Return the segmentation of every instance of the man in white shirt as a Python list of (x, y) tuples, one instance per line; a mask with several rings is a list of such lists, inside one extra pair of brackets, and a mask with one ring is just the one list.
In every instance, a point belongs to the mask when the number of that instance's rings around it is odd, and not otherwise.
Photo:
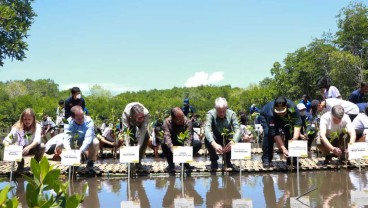
[[(325, 100), (320, 102), (318, 101), (320, 103), (317, 108), (317, 111), (320, 112), (326, 112), (331, 111), (332, 108), (337, 105), (341, 105), (344, 109), (345, 114), (347, 114), (351, 120), (352, 121), (359, 113), (359, 107), (355, 104), (349, 101), (344, 100), (336, 98), (329, 98)], [(313, 101), (311, 102), (315, 102), (317, 101)]]
[[(340, 105), (335, 105), (337, 106), (332, 107), (331, 111), (326, 113), (322, 115), (320, 123), (320, 128), (321, 144), (317, 145), (318, 147), (325, 157), (325, 164), (328, 164), (331, 160), (333, 155), (338, 157), (342, 156), (342, 159), (346, 158), (347, 145), (350, 139), (350, 143), (354, 143), (356, 139), (355, 131), (350, 119), (344, 112), (344, 108)], [(349, 136), (348, 138), (346, 134), (343, 134), (347, 132)]]
[(363, 113), (358, 114), (358, 116), (354, 119), (352, 123), (353, 123), (354, 128), (356, 132), (356, 137), (358, 142), (363, 142), (367, 140), (365, 138), (368, 133), (368, 105), (366, 105), (365, 108), (365, 112)]

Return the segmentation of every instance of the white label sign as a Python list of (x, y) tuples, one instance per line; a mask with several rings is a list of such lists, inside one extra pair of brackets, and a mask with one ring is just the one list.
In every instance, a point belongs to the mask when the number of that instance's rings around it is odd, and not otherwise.
[(81, 157), (81, 151), (79, 150), (63, 150), (63, 151), (61, 155), (61, 163), (62, 165), (73, 166), (78, 166), (80, 165)]
[(349, 143), (348, 146), (349, 160), (354, 159), (359, 159), (368, 158), (368, 144), (365, 142), (358, 142), (356, 143)]
[(120, 163), (139, 163), (139, 146), (125, 146), (120, 148)]
[(231, 146), (231, 159), (234, 160), (238, 160), (251, 159), (251, 143), (236, 143)]
[(291, 197), (290, 200), (290, 207), (295, 208), (305, 208), (310, 207), (310, 203), (309, 196), (304, 196), (297, 199), (297, 197)]
[(289, 139), (288, 144), (289, 157), (308, 157), (308, 153), (307, 142), (306, 140), (290, 140)]
[(253, 206), (252, 199), (234, 199), (232, 202), (232, 207), (235, 208), (252, 208)]
[(141, 207), (139, 202), (131, 201), (122, 201), (121, 204), (121, 208), (139, 208)]
[(10, 145), (4, 148), (4, 161), (15, 161), (20, 162), (22, 160), (22, 156), (23, 146), (11, 145)]
[(173, 162), (176, 163), (189, 163), (193, 161), (193, 147), (191, 146), (174, 146), (173, 149)]
[(174, 207), (177, 208), (194, 208), (194, 198), (178, 198), (174, 199)]
[(368, 205), (368, 190), (364, 190), (366, 191), (351, 191), (351, 200), (352, 206), (359, 207)]

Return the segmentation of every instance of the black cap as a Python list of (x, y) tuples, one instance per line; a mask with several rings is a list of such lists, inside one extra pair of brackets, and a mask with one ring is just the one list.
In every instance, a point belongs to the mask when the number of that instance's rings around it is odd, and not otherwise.
[(279, 97), (275, 99), (274, 108), (274, 112), (277, 113), (285, 113), (287, 109), (287, 102), (286, 98), (282, 97)]

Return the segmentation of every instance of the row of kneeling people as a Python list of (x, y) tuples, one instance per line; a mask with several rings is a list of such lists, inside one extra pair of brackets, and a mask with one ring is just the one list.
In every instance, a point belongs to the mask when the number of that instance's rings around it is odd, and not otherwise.
[[(59, 155), (63, 149), (78, 148), (87, 159), (87, 169), (93, 174), (93, 166), (99, 152), (105, 146), (115, 147), (123, 144), (124, 139), (116, 139), (113, 129), (107, 127), (101, 135), (95, 136), (93, 120), (88, 116), (84, 115), (83, 109), (79, 106), (74, 106), (71, 110), (71, 115), (64, 127), (64, 133), (55, 136), (44, 145), (41, 142), (41, 129), (35, 118), (35, 114), (31, 108), (23, 111), (18, 122), (13, 127), (10, 133), (3, 141), (5, 145), (13, 144), (23, 146), (23, 155), (35, 154), (35, 160), (40, 160), (44, 153)], [(307, 126), (303, 121), (303, 108), (298, 109), (293, 102), (283, 97), (278, 97), (263, 107), (258, 119), (263, 128), (264, 134), (264, 140), (262, 146), (263, 151), (262, 160), (265, 167), (272, 165), (273, 147), (274, 141), (284, 155), (288, 157), (287, 141), (291, 139), (308, 139), (309, 131), (301, 126)], [(215, 108), (207, 112), (204, 128), (204, 143), (209, 153), (212, 169), (218, 169), (218, 154), (224, 154), (225, 165), (234, 170), (238, 169), (231, 161), (231, 148), (232, 144), (248, 139), (253, 136), (241, 130), (236, 113), (228, 108), (228, 104), (225, 98), (220, 97), (215, 100)], [(355, 142), (356, 134), (352, 123), (343, 106), (339, 104), (334, 106), (327, 112), (320, 117), (311, 115), (317, 118), (315, 122), (308, 126), (313, 127), (315, 135), (318, 130), (321, 140), (320, 150), (325, 154), (327, 161), (331, 155), (342, 156), (345, 150), (341, 145), (340, 133), (346, 128), (351, 142)], [(171, 114), (163, 123), (162, 127), (163, 132), (161, 146), (163, 152), (167, 159), (168, 164), (167, 171), (176, 170), (173, 161), (173, 146), (191, 145), (195, 154), (201, 147), (202, 143), (200, 139), (193, 139), (193, 130), (191, 121), (185, 116), (180, 108), (176, 107), (171, 110)], [(150, 136), (148, 132), (149, 120), (149, 112), (141, 103), (133, 102), (126, 106), (122, 115), (122, 127), (130, 133), (129, 145), (139, 145), (139, 162), (136, 168), (148, 171), (140, 163), (148, 145)], [(353, 123), (357, 123), (357, 128), (368, 127), (368, 109), (365, 114), (361, 114), (356, 117)], [(321, 102), (312, 102), (312, 107), (317, 109), (326, 107), (326, 101)], [(187, 132), (187, 140), (180, 139), (180, 134)], [(22, 170), (23, 165), (21, 161), (17, 169)], [(189, 169), (194, 168), (188, 164), (184, 166)], [(338, 135), (334, 140), (333, 135)]]

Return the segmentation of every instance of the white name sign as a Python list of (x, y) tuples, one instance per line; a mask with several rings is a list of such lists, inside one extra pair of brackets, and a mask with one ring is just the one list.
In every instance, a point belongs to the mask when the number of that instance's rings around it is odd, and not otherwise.
[(251, 143), (236, 143), (231, 146), (231, 159), (234, 160), (238, 160), (251, 159)]
[(232, 207), (251, 208), (253, 207), (252, 199), (233, 199), (232, 203)]
[(351, 206), (362, 207), (368, 205), (368, 190), (364, 190), (366, 191), (351, 191)]
[(358, 142), (356, 143), (349, 143), (348, 146), (349, 160), (354, 159), (359, 159), (368, 158), (368, 144), (365, 142)]
[(120, 163), (139, 163), (139, 146), (125, 146), (120, 148)]
[(22, 156), (23, 146), (11, 145), (10, 145), (4, 148), (4, 161), (15, 161), (20, 162), (22, 160)]
[(62, 165), (73, 166), (78, 166), (80, 165), (81, 157), (81, 151), (79, 150), (63, 150), (63, 151), (61, 155), (61, 163)]
[(302, 197), (301, 197), (297, 200), (296, 198), (298, 197), (291, 197), (290, 200), (290, 207), (295, 208), (305, 208), (310, 207), (310, 201), (309, 196), (304, 196)]
[(173, 149), (173, 162), (176, 163), (189, 163), (193, 161), (193, 147), (191, 146), (174, 146)]
[(174, 207), (177, 208), (194, 208), (194, 198), (178, 198), (174, 199)]
[(141, 207), (139, 202), (131, 201), (122, 201), (121, 204), (121, 208), (139, 208)]
[(289, 157), (308, 157), (308, 155), (307, 140), (290, 140), (289, 139), (288, 144)]

